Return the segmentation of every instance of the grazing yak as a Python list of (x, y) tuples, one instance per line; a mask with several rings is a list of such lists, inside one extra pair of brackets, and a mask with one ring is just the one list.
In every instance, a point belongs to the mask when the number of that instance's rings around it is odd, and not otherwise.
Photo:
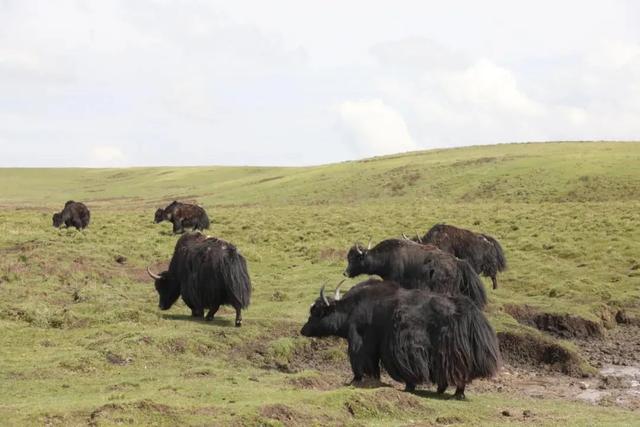
[(496, 277), (498, 272), (504, 271), (507, 267), (506, 261), (503, 250), (498, 241), (489, 235), (477, 233), (450, 225), (440, 224), (436, 224), (428, 231), (422, 239), (418, 238), (421, 243), (434, 245), (444, 251), (466, 260), (469, 262), (477, 273), (491, 278), (493, 285), (493, 289), (497, 289), (498, 285)]
[(167, 220), (173, 223), (173, 233), (183, 233), (185, 228), (191, 228), (194, 230), (204, 230), (209, 228), (210, 222), (205, 210), (201, 207), (193, 204), (188, 204), (174, 201), (163, 209), (159, 207), (154, 216), (154, 222), (157, 223)]
[(89, 224), (90, 220), (90, 211), (83, 203), (71, 201), (66, 202), (62, 211), (58, 213), (54, 213), (52, 219), (54, 227), (59, 228), (64, 224), (67, 227), (72, 226), (79, 230), (86, 228)]
[(308, 337), (338, 336), (347, 339), (349, 357), (355, 382), (362, 380), (364, 375), (380, 379), (380, 363), (394, 380), (405, 383), (407, 391), (413, 391), (418, 383), (437, 383), (437, 393), (444, 393), (449, 385), (456, 385), (455, 399), (464, 399), (465, 386), (474, 379), (492, 377), (498, 371), (501, 359), (497, 337), (485, 316), (470, 299), (462, 295), (449, 296), (418, 289), (405, 289), (395, 282), (371, 279), (353, 287), (341, 299), (337, 288), (334, 298), (325, 297), (323, 285), (319, 297), (312, 306), (308, 320), (301, 330), (301, 334)]
[(469, 263), (439, 249), (432, 245), (424, 245), (411, 241), (399, 239), (389, 239), (381, 242), (373, 248), (365, 248), (357, 244), (350, 249), (347, 256), (348, 265), (343, 275), (353, 277), (363, 274), (377, 275), (386, 280), (396, 281), (406, 288), (428, 289), (434, 292), (455, 294), (460, 293), (467, 296), (482, 309), (487, 303), (484, 285)]
[(155, 287), (159, 295), (159, 309), (168, 310), (180, 296), (191, 310), (193, 317), (203, 317), (205, 308), (209, 310), (204, 320), (212, 320), (220, 305), (230, 305), (236, 309), (235, 325), (239, 327), (242, 323), (241, 310), (249, 307), (251, 292), (251, 283), (245, 259), (233, 244), (218, 238), (207, 236), (199, 232), (192, 232), (181, 236), (176, 245), (168, 270), (156, 275), (147, 267), (147, 272), (155, 281)]

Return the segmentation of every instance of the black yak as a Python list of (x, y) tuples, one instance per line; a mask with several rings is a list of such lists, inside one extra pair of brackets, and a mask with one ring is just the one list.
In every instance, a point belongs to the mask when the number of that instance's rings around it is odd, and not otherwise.
[(386, 280), (396, 281), (406, 288), (428, 289), (434, 292), (455, 294), (460, 293), (466, 295), (482, 309), (487, 304), (486, 295), (483, 284), (478, 275), (467, 262), (439, 249), (432, 245), (423, 245), (410, 241), (398, 239), (389, 239), (381, 242), (371, 249), (362, 247), (358, 243), (350, 249), (347, 256), (348, 265), (343, 275), (353, 277), (363, 274), (375, 274)]
[(301, 330), (302, 335), (310, 337), (337, 336), (347, 339), (349, 357), (355, 382), (362, 380), (364, 375), (380, 379), (380, 363), (394, 380), (405, 383), (407, 391), (413, 391), (418, 383), (436, 383), (438, 393), (444, 393), (449, 385), (456, 385), (455, 398), (464, 399), (465, 386), (475, 378), (492, 377), (498, 370), (501, 360), (497, 337), (482, 311), (468, 298), (462, 295), (444, 295), (424, 290), (403, 288), (395, 282), (372, 279), (354, 286), (341, 299), (338, 290), (333, 298), (324, 296), (324, 285), (320, 292), (320, 296), (311, 307), (308, 320)]
[(71, 200), (66, 202), (62, 211), (58, 213), (54, 213), (52, 219), (54, 227), (59, 228), (64, 224), (67, 227), (72, 226), (79, 230), (86, 228), (89, 224), (90, 220), (90, 211), (83, 203), (77, 202)]
[(203, 230), (208, 229), (210, 225), (210, 221), (205, 210), (201, 207), (193, 204), (188, 204), (174, 201), (163, 209), (159, 207), (154, 216), (154, 222), (158, 223), (167, 220), (173, 223), (173, 233), (183, 233), (185, 228), (191, 228), (194, 230)]
[(149, 274), (155, 281), (155, 286), (159, 296), (159, 309), (168, 310), (180, 296), (191, 310), (194, 317), (203, 317), (205, 308), (209, 310), (204, 320), (212, 320), (220, 305), (230, 305), (236, 309), (235, 325), (239, 327), (242, 322), (241, 310), (249, 307), (251, 292), (251, 283), (245, 259), (233, 244), (218, 238), (207, 236), (199, 232), (193, 232), (183, 235), (177, 242), (168, 271), (157, 274), (146, 268)]
[(497, 289), (498, 285), (496, 277), (498, 272), (504, 271), (507, 267), (506, 261), (503, 250), (498, 241), (489, 235), (477, 233), (450, 225), (440, 224), (436, 224), (429, 230), (421, 240), (424, 244), (432, 244), (444, 251), (452, 254), (459, 258), (467, 260), (472, 266), (477, 273), (491, 278), (493, 285), (493, 289)]

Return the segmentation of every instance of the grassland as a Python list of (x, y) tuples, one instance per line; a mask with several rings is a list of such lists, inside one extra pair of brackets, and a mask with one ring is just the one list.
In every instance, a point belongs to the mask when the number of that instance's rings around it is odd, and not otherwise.
[[(631, 425), (638, 422), (638, 413), (623, 408), (520, 395), (472, 387), (465, 403), (403, 393), (392, 387), (360, 389), (343, 385), (350, 378), (343, 345), (339, 340), (315, 341), (297, 335), (322, 282), (336, 283), (341, 279), (346, 249), (355, 241), (379, 240), (425, 229), (441, 221), (483, 231), (500, 239), (508, 256), (509, 270), (499, 277), (500, 289), (490, 292), (489, 317), (498, 331), (540, 338), (575, 353), (581, 373), (593, 372), (574, 345), (517, 322), (506, 308), (525, 305), (535, 311), (575, 315), (607, 329), (615, 326), (615, 315), (623, 310), (630, 317), (640, 316), (640, 143), (553, 143), (545, 144), (516, 144), (423, 152), (308, 168), (206, 167), (191, 168), (73, 169), (0, 169), (0, 425), (115, 425), (119, 424), (198, 425), (400, 425), (465, 424)], [(153, 225), (153, 210), (175, 199), (196, 201), (207, 209), (213, 221), (211, 233), (236, 243), (248, 260), (255, 291), (242, 328), (233, 328), (233, 310), (223, 310), (213, 323), (192, 321), (181, 301), (168, 312), (157, 310), (157, 295), (143, 268), (150, 264), (160, 267), (169, 260), (175, 243), (169, 224)], [(51, 215), (69, 199), (84, 201), (92, 211), (92, 223), (85, 232), (51, 228)], [(533, 416), (520, 416), (526, 408)], [(504, 409), (517, 416), (504, 417)]]

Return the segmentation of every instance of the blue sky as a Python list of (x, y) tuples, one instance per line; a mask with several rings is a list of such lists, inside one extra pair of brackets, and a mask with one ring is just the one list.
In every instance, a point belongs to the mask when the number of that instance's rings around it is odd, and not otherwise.
[(205, 1), (183, 0), (59, 1), (0, 0), (0, 166), (110, 166), (222, 164), (231, 165), (310, 165), (412, 150), (519, 141), (640, 139), (640, 7), (631, 1), (393, 1)]

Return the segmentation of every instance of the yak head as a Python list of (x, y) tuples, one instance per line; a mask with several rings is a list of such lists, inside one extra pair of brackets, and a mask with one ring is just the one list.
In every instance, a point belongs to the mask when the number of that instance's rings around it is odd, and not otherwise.
[(164, 210), (161, 208), (160, 208), (155, 212), (154, 221), (155, 223), (159, 223), (163, 221), (164, 219)]
[(155, 280), (155, 288), (159, 295), (159, 308), (162, 310), (168, 310), (176, 302), (180, 295), (180, 286), (178, 281), (171, 275), (169, 271), (165, 271), (159, 274), (152, 272), (147, 266), (147, 271), (150, 277)]
[(357, 243), (350, 249), (347, 255), (347, 260), (348, 264), (346, 269), (343, 274), (344, 276), (352, 278), (357, 276), (361, 274), (366, 274), (367, 264), (367, 256), (368, 252), (371, 248), (371, 240), (370, 240), (366, 249), (361, 245)]
[(60, 213), (54, 213), (52, 218), (53, 226), (57, 228), (59, 228), (63, 223), (62, 214)]
[(340, 299), (340, 293), (339, 289), (344, 281), (343, 279), (336, 288), (333, 298), (324, 295), (325, 284), (321, 288), (319, 298), (313, 304), (310, 309), (310, 314), (306, 323), (301, 330), (301, 335), (309, 337), (321, 337), (338, 335), (344, 319), (336, 309)]

